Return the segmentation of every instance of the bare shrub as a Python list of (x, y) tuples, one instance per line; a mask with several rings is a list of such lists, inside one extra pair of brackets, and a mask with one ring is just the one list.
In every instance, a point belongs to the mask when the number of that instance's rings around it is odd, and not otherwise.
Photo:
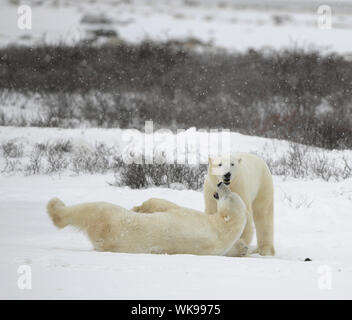
[(25, 173), (28, 175), (33, 175), (38, 174), (44, 172), (44, 170), (43, 157), (45, 153), (43, 149), (43, 145), (37, 144), (34, 147), (34, 148), (30, 154), (30, 158), (29, 162), (30, 163), (25, 166)]
[(272, 173), (272, 174), (281, 176), (299, 178), (318, 178), (327, 181), (333, 180), (336, 181), (352, 177), (352, 171), (348, 161), (345, 157), (342, 158), (343, 164), (337, 165), (335, 160), (330, 158), (326, 152), (326, 151), (313, 148), (303, 145), (292, 143), (290, 143), (288, 151), (277, 159), (273, 159), (272, 154), (261, 154), (261, 155), (267, 163)]
[(197, 190), (203, 187), (204, 177), (207, 169), (207, 165), (194, 166), (174, 164), (139, 164), (131, 163), (133, 164), (128, 164), (122, 167), (116, 182), (117, 185), (125, 185), (134, 188), (145, 188), (149, 186), (161, 186), (170, 187), (174, 184), (182, 184), (185, 188)]
[(5, 161), (5, 165), (3, 172), (23, 171), (28, 175), (33, 175), (43, 173), (59, 173), (66, 169), (70, 169), (77, 173), (88, 173), (92, 174), (97, 173), (105, 173), (110, 170), (118, 169), (122, 164), (117, 165), (117, 161), (113, 162), (116, 151), (113, 147), (108, 147), (103, 143), (98, 143), (91, 147), (85, 146), (74, 148), (73, 144), (68, 140), (58, 140), (53, 142), (36, 143), (33, 148), (29, 152), (29, 161), (22, 161), (24, 154), (21, 144), (16, 144), (13, 140), (2, 145), (3, 153)]
[(81, 113), (85, 119), (89, 121), (94, 125), (100, 127), (105, 127), (110, 125), (108, 124), (114, 124), (115, 117), (113, 108), (111, 100), (113, 100), (111, 96), (100, 92), (95, 92), (91, 95), (88, 95), (83, 101), (81, 108), (80, 106)]
[(63, 92), (59, 92), (58, 94), (52, 95), (47, 99), (48, 107), (47, 112), (44, 118), (43, 126), (52, 127), (64, 127), (69, 126), (65, 120), (71, 120), (75, 118), (74, 112), (75, 106), (75, 101), (72, 95)]
[[(145, 164), (126, 164), (113, 146), (109, 147), (102, 142), (92, 146), (74, 147), (70, 140), (58, 140), (53, 142), (37, 143), (29, 153), (29, 161), (23, 161), (25, 155), (22, 144), (12, 140), (2, 144), (1, 148), (4, 159), (5, 165), (2, 171), (7, 173), (23, 171), (28, 175), (44, 173), (59, 173), (66, 169), (71, 170), (77, 174), (86, 173), (90, 174), (111, 172), (115, 173), (115, 185), (124, 185), (133, 188), (145, 188), (151, 186), (164, 186), (170, 188), (178, 187), (198, 190), (202, 188), (208, 165), (194, 165), (196, 166), (163, 163)], [(335, 155), (324, 150), (293, 143), (290, 143), (286, 152), (277, 156), (279, 150), (259, 154), (267, 163), (273, 175), (309, 179), (322, 179), (326, 181), (337, 181), (352, 178), (352, 168), (350, 159), (346, 156), (334, 157)]]
[(299, 145), (294, 143), (290, 143), (290, 147), (287, 154), (287, 164), (290, 169), (291, 173), (290, 175), (296, 178), (304, 177), (307, 176), (309, 169), (307, 161), (307, 157), (308, 147), (304, 145)]
[(342, 156), (343, 163), (344, 161), (344, 166), (342, 170), (341, 175), (342, 179), (347, 179), (351, 177), (352, 177), (352, 168), (351, 161), (347, 161), (349, 160), (344, 156), (343, 158)]
[(144, 165), (132, 163), (132, 164), (127, 165), (124, 167), (122, 167), (120, 173), (119, 171), (117, 176), (115, 173), (115, 178), (117, 179), (116, 184), (117, 185), (129, 186), (133, 189), (138, 189), (145, 188), (148, 186), (148, 182), (146, 174)]
[(23, 145), (20, 143), (16, 143), (16, 141), (9, 141), (1, 145), (3, 156), (6, 158), (19, 158), (23, 156)]
[(112, 150), (102, 143), (101, 143), (92, 148), (85, 147), (80, 147), (74, 150), (73, 154), (70, 160), (72, 164), (73, 171), (77, 174), (82, 173), (91, 173), (89, 174), (98, 173), (104, 173), (111, 169), (112, 165), (109, 158), (113, 156), (115, 150)]
[(45, 153), (48, 165), (47, 170), (48, 173), (60, 172), (68, 167), (69, 163), (66, 154), (72, 151), (72, 144), (67, 140), (65, 141), (59, 141), (52, 144), (47, 147)]
[[(0, 89), (39, 93), (51, 96), (51, 103), (47, 103), (48, 113), (34, 121), (7, 119), (0, 112), (0, 124), (15, 123), (22, 125), (73, 127), (85, 121), (91, 126), (137, 128), (148, 119), (152, 119), (161, 126), (180, 127), (218, 128), (222, 127), (243, 133), (283, 139), (330, 149), (352, 147), (352, 96), (351, 92), (352, 74), (352, 62), (340, 55), (334, 54), (321, 55), (318, 50), (308, 50), (298, 48), (283, 50), (252, 50), (242, 53), (227, 53), (214, 50), (195, 52), (173, 41), (162, 43), (148, 41), (135, 45), (122, 42), (118, 45), (93, 46), (81, 44), (73, 46), (44, 45), (33, 48), (14, 46), (4, 47), (0, 51), (2, 74), (0, 78)], [(322, 104), (329, 105), (334, 115), (316, 113)], [(82, 95), (81, 104), (75, 102), (74, 95)], [(124, 94), (133, 97), (128, 101), (123, 99)], [(283, 16), (276, 23), (285, 23)], [(113, 95), (108, 99), (104, 94)], [(94, 92), (97, 98), (92, 99)]]
[(0, 125), (3, 126), (7, 125), (8, 122), (6, 120), (6, 116), (4, 111), (2, 110), (0, 110)]
[(1, 145), (2, 152), (5, 162), (4, 169), (1, 171), (9, 173), (10, 173), (22, 170), (21, 169), (21, 165), (22, 163), (20, 158), (23, 156), (23, 145), (20, 143), (16, 143), (16, 141), (9, 141)]
[(91, 24), (111, 24), (112, 22), (110, 18), (101, 13), (96, 13), (92, 14), (86, 14), (82, 17), (81, 21), (82, 23)]

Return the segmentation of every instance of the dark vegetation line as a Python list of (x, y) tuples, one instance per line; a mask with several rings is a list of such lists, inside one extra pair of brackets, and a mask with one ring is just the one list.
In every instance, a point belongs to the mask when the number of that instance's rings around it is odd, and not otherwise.
[[(78, 174), (114, 173), (115, 180), (112, 184), (120, 186), (128, 186), (132, 188), (145, 188), (151, 186), (162, 186), (170, 188), (184, 188), (198, 190), (202, 188), (208, 165), (202, 164), (198, 165), (158, 163), (147, 164), (143, 160), (141, 164), (126, 164), (115, 147), (109, 147), (101, 141), (90, 147), (75, 147), (70, 140), (57, 139), (46, 143), (37, 143), (29, 148), (19, 141), (9, 140), (0, 144), (0, 158), (2, 157), (0, 164), (0, 174), (10, 174), (21, 172), (26, 175), (47, 174), (60, 174), (64, 172)], [(338, 181), (352, 178), (352, 166), (347, 156), (343, 156), (337, 161), (329, 156), (328, 152), (290, 142), (287, 152), (277, 156), (265, 151), (258, 153), (266, 162), (274, 175), (304, 179), (322, 179), (326, 181)]]
[[(72, 119), (77, 119), (75, 123), (85, 121), (94, 126), (131, 128), (143, 128), (145, 120), (152, 119), (159, 127), (184, 128), (192, 126), (199, 128), (226, 128), (248, 134), (287, 139), (297, 142), (328, 148), (352, 148), (352, 62), (338, 55), (321, 56), (319, 52), (300, 49), (277, 51), (260, 51), (250, 50), (244, 53), (206, 52), (199, 53), (185, 50), (172, 44), (146, 42), (139, 45), (127, 45), (94, 47), (82, 45), (74, 46), (7, 47), (0, 50), (0, 89), (39, 93), (47, 100), (48, 111), (39, 122), (22, 121), (19, 125), (56, 126), (74, 126)], [(0, 115), (0, 124), (6, 125), (5, 117)], [(80, 98), (77, 104), (77, 94)]]

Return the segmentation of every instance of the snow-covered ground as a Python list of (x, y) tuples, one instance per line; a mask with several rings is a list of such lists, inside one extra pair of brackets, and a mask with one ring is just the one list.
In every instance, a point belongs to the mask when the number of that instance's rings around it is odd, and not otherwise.
[[(157, 0), (141, 0), (119, 1), (108, 0), (78, 1), (72, 0), (28, 1), (32, 9), (32, 30), (21, 30), (17, 25), (18, 15), (17, 11), (18, 7), (17, 1), (3, 0), (0, 4), (0, 45), (6, 45), (10, 43), (24, 44), (57, 43), (74, 43), (82, 39), (89, 38), (98, 30), (109, 30), (109, 41), (117, 43), (121, 40), (134, 43), (147, 39), (160, 41), (188, 39), (188, 46), (197, 45), (197, 41), (202, 41), (201, 46), (226, 48), (232, 50), (245, 50), (249, 48), (271, 47), (276, 48), (299, 46), (308, 47), (312, 45), (319, 48), (324, 52), (335, 51), (346, 54), (352, 52), (349, 40), (352, 28), (352, 2), (332, 0), (322, 2), (317, 0), (306, 1), (300, 0), (273, 0), (269, 1), (249, 0), (226, 1), (220, 0), (173, 0), (169, 1)], [(318, 27), (318, 7), (323, 4), (332, 8), (332, 30), (325, 30)]]
[[(112, 176), (94, 176), (75, 177), (40, 176), (32, 177), (14, 176), (0, 178), (0, 298), (41, 299), (67, 298), (128, 299), (231, 299), (262, 298), (269, 299), (352, 298), (352, 253), (350, 249), (352, 220), (352, 181), (348, 180), (338, 183), (315, 181), (282, 180), (275, 177), (275, 240), (277, 253), (276, 257), (261, 257), (256, 255), (246, 258), (236, 258), (182, 255), (169, 256), (165, 255), (129, 254), (95, 252), (85, 236), (72, 229), (56, 230), (45, 212), (46, 201), (54, 196), (58, 196), (68, 204), (97, 200), (109, 201), (129, 208), (153, 196), (158, 196), (195, 209), (203, 210), (203, 197), (200, 192), (163, 189), (156, 188), (143, 190), (111, 187), (106, 183), (112, 180)], [(22, 265), (30, 265), (32, 272), (32, 290), (19, 290), (17, 283), (20, 276), (17, 269)], [(331, 276), (331, 289), (326, 289), (324, 278)], [(313, 262), (304, 262), (309, 257)]]
[[(161, 197), (192, 208), (203, 210), (203, 194), (197, 191), (154, 188), (135, 190), (125, 187), (114, 187), (109, 184), (114, 181), (113, 174), (76, 176), (66, 172), (60, 175), (47, 175), (25, 176), (21, 173), (12, 175), (4, 174), (0, 178), (0, 298), (19, 298), (23, 299), (46, 298), (167, 299), (198, 299), (293, 298), (297, 299), (322, 298), (352, 298), (352, 253), (350, 249), (352, 220), (352, 179), (335, 182), (274, 177), (275, 191), (275, 241), (277, 253), (276, 257), (263, 257), (256, 255), (244, 258), (235, 258), (185, 255), (158, 255), (107, 253), (96, 253), (85, 236), (72, 229), (56, 230), (45, 212), (46, 203), (52, 196), (58, 196), (67, 204), (91, 201), (108, 201), (130, 208), (151, 197)], [(90, 144), (97, 140), (116, 146), (121, 143), (123, 131), (118, 129), (65, 129), (13, 128), (0, 127), (0, 144), (13, 138), (28, 147), (37, 142), (63, 138)], [(284, 141), (273, 142), (269, 139), (231, 133), (232, 144), (237, 150), (257, 152), (266, 149), (275, 156), (278, 150), (284, 153), (288, 143)], [(28, 264), (32, 271), (32, 290), (20, 290), (17, 283), (20, 276), (18, 267)], [(336, 158), (342, 155), (352, 158), (351, 150), (341, 151), (326, 151)], [(326, 280), (331, 276), (331, 288)], [(186, 134), (194, 133), (191, 128)], [(304, 262), (307, 257), (312, 262)], [(156, 145), (161, 141), (159, 136)]]
[[(151, 197), (161, 197), (192, 208), (203, 210), (203, 194), (197, 191), (154, 188), (139, 190), (113, 186), (114, 174), (75, 175), (69, 169), (59, 174), (26, 176), (21, 172), (0, 175), (0, 299), (64, 299), (84, 298), (111, 299), (272, 299), (309, 299), (352, 299), (352, 252), (350, 248), (352, 240), (352, 178), (338, 182), (274, 177), (275, 191), (275, 242), (277, 254), (273, 257), (250, 256), (245, 258), (213, 257), (209, 256), (128, 254), (95, 252), (85, 235), (69, 228), (59, 231), (52, 224), (45, 211), (46, 202), (55, 195), (68, 204), (90, 201), (108, 201), (130, 208)], [(333, 24), (331, 30), (323, 30), (317, 27), (317, 9), (322, 1), (288, 0), (204, 0), (131, 0), (127, 1), (105, 0), (78, 1), (74, 0), (28, 0), (33, 14), (31, 30), (20, 30), (17, 25), (19, 0), (0, 0), (0, 47), (12, 44), (73, 43), (89, 38), (95, 33), (108, 32), (105, 40), (114, 43), (121, 41), (136, 43), (146, 39), (159, 41), (180, 40), (192, 47), (222, 48), (241, 51), (250, 48), (280, 48), (288, 46), (318, 47), (322, 53), (332, 51), (350, 55), (352, 51), (349, 40), (352, 29), (352, 4), (351, 0), (323, 1), (333, 9)], [(138, 151), (145, 137), (128, 130), (114, 129), (77, 129), (0, 127), (0, 145), (12, 141), (23, 146), (22, 161), (28, 161), (30, 153), (36, 143), (54, 142), (63, 139), (71, 141), (74, 147), (84, 146), (88, 148), (98, 142), (103, 142), (121, 155), (127, 145)], [(289, 148), (289, 142), (246, 136), (232, 132), (230, 138), (232, 150), (269, 154), (273, 158), (280, 158)], [(0, 103), (8, 118), (20, 113), (25, 117), (42, 112), (39, 96), (28, 99), (24, 94)], [(314, 152), (324, 153), (337, 167), (343, 157), (352, 164), (352, 150), (326, 151), (314, 148)], [(22, 266), (28, 266), (32, 272), (32, 290), (23, 290), (18, 287)], [(155, 134), (154, 146), (157, 150), (168, 149), (170, 142), (165, 140), (165, 134)], [(209, 137), (202, 133), (188, 150), (192, 154), (199, 154), (198, 147)], [(185, 132), (177, 137), (189, 139), (196, 135), (195, 128), (190, 128)], [(0, 169), (4, 162), (0, 151)]]

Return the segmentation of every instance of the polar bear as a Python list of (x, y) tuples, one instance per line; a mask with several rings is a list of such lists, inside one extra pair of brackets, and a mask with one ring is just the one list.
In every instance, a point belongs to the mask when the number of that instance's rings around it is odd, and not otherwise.
[[(256, 234), (258, 247), (254, 252), (264, 255), (275, 255), (273, 240), (273, 200), (274, 193), (272, 177), (269, 169), (264, 160), (259, 157), (249, 153), (237, 153), (226, 157), (217, 157), (209, 158), (208, 172), (205, 178), (204, 186), (205, 214), (214, 214), (217, 210), (217, 204), (215, 200), (212, 196), (216, 188), (216, 184), (221, 181), (228, 185), (231, 191), (236, 193), (242, 198), (246, 205), (247, 209), (247, 224), (241, 237), (247, 246), (251, 243), (253, 236), (253, 218), (256, 229)], [(227, 254), (236, 256), (236, 247)]]
[(194, 254), (199, 255), (225, 255), (239, 239), (245, 227), (247, 221), (246, 208), (241, 198), (235, 193), (231, 192), (225, 184), (220, 182), (214, 191), (213, 195), (218, 203), (216, 213), (212, 215), (207, 215), (202, 212), (182, 207), (162, 199), (153, 199), (149, 201), (165, 204), (169, 208), (164, 212), (158, 212), (146, 214), (132, 211), (113, 204), (101, 202), (81, 204), (67, 207), (57, 198), (52, 199), (47, 206), (47, 211), (54, 224), (60, 228), (70, 225), (86, 232), (95, 249), (99, 251), (134, 253)]

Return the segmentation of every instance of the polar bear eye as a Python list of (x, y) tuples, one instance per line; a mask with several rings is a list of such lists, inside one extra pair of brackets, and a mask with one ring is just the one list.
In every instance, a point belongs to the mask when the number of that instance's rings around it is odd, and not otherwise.
[(234, 163), (231, 163), (231, 166), (234, 166)]
[(217, 166), (221, 167), (222, 165), (222, 163), (221, 163)]

